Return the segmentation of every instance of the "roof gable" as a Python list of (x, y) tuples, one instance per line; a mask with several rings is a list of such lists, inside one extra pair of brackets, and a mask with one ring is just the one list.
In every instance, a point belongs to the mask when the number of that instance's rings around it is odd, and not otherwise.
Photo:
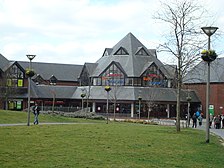
[(127, 75), (122, 67), (119, 62), (112, 61), (106, 68), (102, 70), (101, 74), (98, 76), (102, 76), (102, 74), (106, 72), (112, 65), (115, 65), (126, 77)]
[(109, 56), (111, 53), (113, 49), (111, 48), (106, 48), (104, 51), (103, 56)]

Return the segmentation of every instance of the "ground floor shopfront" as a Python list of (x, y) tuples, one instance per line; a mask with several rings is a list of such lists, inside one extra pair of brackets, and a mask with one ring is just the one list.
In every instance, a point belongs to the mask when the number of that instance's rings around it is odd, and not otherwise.
[[(109, 106), (108, 111), (110, 116), (122, 117), (141, 118), (175, 118), (176, 116), (176, 104), (170, 103), (162, 103), (156, 102), (150, 107), (149, 107), (147, 102), (144, 102), (140, 103), (137, 101), (133, 101), (135, 102), (130, 102), (122, 103), (124, 102), (118, 103), (116, 103), (116, 107), (114, 103), (109, 103)], [(93, 111), (100, 114), (106, 114), (107, 104), (105, 103), (94, 102), (92, 106)], [(181, 118), (185, 118), (186, 115), (188, 111), (188, 107), (187, 103), (182, 103), (181, 106)], [(192, 103), (189, 109), (190, 115), (191, 115), (195, 112), (196, 112), (200, 105), (197, 103)], [(139, 107), (140, 104), (140, 109)]]
[[(140, 102), (138, 101), (117, 101), (115, 104), (113, 101), (109, 101), (108, 106), (108, 110), (109, 116), (119, 118), (117, 117), (136, 118), (176, 118), (176, 104), (173, 102), (160, 102), (150, 103), (150, 108), (148, 103), (145, 101)], [(31, 107), (34, 103), (38, 103), (42, 111), (55, 111), (74, 112), (82, 109), (87, 108), (87, 102), (89, 108), (91, 112), (96, 112), (97, 114), (106, 115), (107, 111), (107, 100), (93, 100), (81, 99), (77, 100), (57, 99), (56, 100), (50, 99), (31, 99)], [(28, 104), (27, 99), (12, 99), (8, 101), (8, 106), (9, 110), (27, 110), (27, 106)], [(181, 107), (181, 117), (183, 118), (187, 115), (188, 107), (187, 102), (182, 102)], [(191, 103), (189, 111), (191, 115), (200, 107), (200, 103)], [(140, 115), (138, 114), (140, 110)]]
[[(108, 102), (108, 111), (109, 115), (117, 116), (121, 117), (142, 118), (154, 117), (157, 118), (171, 118), (176, 117), (176, 90), (172, 88), (156, 88), (134, 87), (124, 87), (112, 88), (109, 93), (105, 91), (105, 87), (101, 86), (80, 86), (76, 87), (60, 86), (52, 86), (34, 85), (31, 94), (31, 107), (36, 101), (41, 107), (41, 111), (48, 111), (50, 110), (55, 111), (74, 112), (82, 109), (87, 107), (90, 109), (89, 111), (95, 112), (103, 115), (107, 113), (107, 100)], [(181, 93), (181, 115), (182, 119), (187, 113), (188, 109), (188, 102), (190, 105), (190, 113), (196, 112), (200, 106), (200, 101), (194, 91), (183, 90)], [(18, 110), (27, 110), (28, 102), (27, 93), (22, 96), (18, 96), (13, 98), (8, 97), (7, 100), (1, 103), (3, 109)], [(190, 102), (186, 99), (190, 96), (192, 98)], [(52, 95), (52, 90), (55, 92)]]

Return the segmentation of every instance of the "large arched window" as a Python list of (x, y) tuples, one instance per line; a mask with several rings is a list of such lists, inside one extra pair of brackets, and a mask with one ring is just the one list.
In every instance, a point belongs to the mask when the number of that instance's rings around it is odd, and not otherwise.
[(164, 75), (161, 72), (157, 66), (153, 64), (153, 65), (148, 68), (147, 69), (142, 76), (142, 80), (143, 86), (153, 86), (162, 87), (166, 87), (167, 83), (167, 80), (166, 80)]
[(125, 84), (125, 76), (123, 72), (114, 64), (111, 65), (111, 66), (106, 69), (104, 73), (102, 73), (101, 77), (102, 81), (102, 85), (116, 85), (120, 86)]

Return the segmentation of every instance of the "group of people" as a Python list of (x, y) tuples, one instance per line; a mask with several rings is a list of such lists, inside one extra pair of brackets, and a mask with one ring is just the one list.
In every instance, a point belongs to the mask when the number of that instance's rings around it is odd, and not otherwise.
[[(224, 114), (222, 115), (215, 115), (217, 116), (210, 115), (209, 121), (210, 127), (210, 128), (212, 127), (212, 123), (214, 123), (214, 128), (217, 129), (224, 128)], [(197, 121), (199, 124), (199, 126), (202, 126), (203, 115), (204, 114), (198, 111), (197, 112), (193, 114), (192, 119), (193, 123), (192, 128), (196, 128), (197, 126)]]
[(214, 128), (217, 129), (224, 128), (224, 114), (222, 115), (217, 115), (213, 117), (213, 115), (210, 115), (210, 129), (212, 125), (212, 122), (214, 122)]
[(193, 123), (192, 128), (196, 128), (197, 126), (197, 120), (199, 122), (199, 126), (202, 126), (203, 113), (202, 113), (198, 111), (197, 112), (193, 114), (192, 119)]

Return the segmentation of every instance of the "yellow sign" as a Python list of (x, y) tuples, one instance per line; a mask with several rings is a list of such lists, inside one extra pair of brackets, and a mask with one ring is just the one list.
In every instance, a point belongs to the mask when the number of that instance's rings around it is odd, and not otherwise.
[(23, 80), (22, 79), (18, 79), (18, 87), (22, 87), (23, 85)]

